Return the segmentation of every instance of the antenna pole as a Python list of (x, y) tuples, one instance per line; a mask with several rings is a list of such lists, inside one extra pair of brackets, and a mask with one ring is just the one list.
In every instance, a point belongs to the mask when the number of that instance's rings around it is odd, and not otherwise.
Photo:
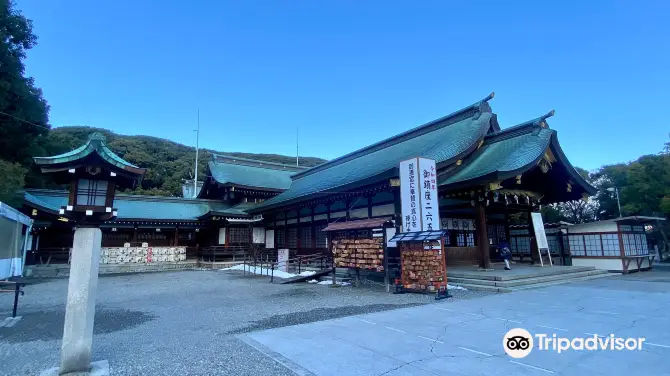
[(296, 167), (299, 167), (299, 135), (298, 131), (299, 131), (298, 127), (296, 127)]
[(196, 198), (197, 194), (197, 189), (198, 169), (198, 165), (199, 143), (199, 136), (200, 126), (199, 113), (199, 109), (198, 107), (197, 116), (197, 129), (195, 130), (196, 134), (196, 145), (195, 166), (194, 183), (194, 187), (193, 198)]

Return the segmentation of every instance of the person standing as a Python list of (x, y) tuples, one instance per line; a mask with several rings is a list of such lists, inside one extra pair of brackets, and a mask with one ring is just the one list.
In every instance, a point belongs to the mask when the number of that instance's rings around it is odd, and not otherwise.
[(505, 263), (505, 270), (511, 270), (509, 259), (510, 260), (512, 256), (512, 254), (509, 242), (506, 239), (502, 238), (499, 241), (500, 256), (503, 260)]

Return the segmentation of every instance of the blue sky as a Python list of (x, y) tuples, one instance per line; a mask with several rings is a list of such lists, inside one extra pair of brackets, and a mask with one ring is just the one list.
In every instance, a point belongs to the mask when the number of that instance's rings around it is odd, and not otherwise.
[(504, 128), (556, 110), (548, 124), (557, 131), (564, 150), (573, 164), (589, 169), (659, 151), (668, 139), (666, 88), (670, 86), (670, 33), (667, 26), (668, 2), (626, 1), (477, 1), (247, 1), (97, 0), (40, 1), (18, 0), (18, 6), (33, 22), (40, 43), (27, 55), (27, 73), (35, 78), (51, 106), (51, 122), (54, 126), (83, 125), (107, 128), (122, 134), (147, 134), (193, 145), (197, 108), (201, 114), (201, 146), (222, 151), (262, 152), (295, 155), (295, 128), (300, 128), (300, 155), (333, 158), (470, 105), (494, 91), (497, 95), (490, 103)]

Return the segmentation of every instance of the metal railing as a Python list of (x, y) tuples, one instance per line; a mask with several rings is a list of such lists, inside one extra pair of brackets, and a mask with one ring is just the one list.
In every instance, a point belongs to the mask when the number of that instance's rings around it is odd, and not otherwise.
[[(265, 275), (270, 276), (270, 283), (274, 282), (274, 272), (284, 266), (287, 272), (293, 271), (299, 274), (308, 267), (317, 267), (321, 270), (328, 268), (332, 268), (333, 264), (332, 256), (322, 253), (317, 253), (313, 254), (296, 256), (280, 262), (278, 261), (265, 261), (261, 259), (249, 260), (249, 262), (245, 261), (243, 265), (243, 271), (245, 275), (247, 271), (247, 267), (248, 265), (250, 274), (252, 266), (255, 273), (256, 268), (260, 267), (260, 275)], [(265, 269), (265, 274), (263, 273), (263, 269)]]

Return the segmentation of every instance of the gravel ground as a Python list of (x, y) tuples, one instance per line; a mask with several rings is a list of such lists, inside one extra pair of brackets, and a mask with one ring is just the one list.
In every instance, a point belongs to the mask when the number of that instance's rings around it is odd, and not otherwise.
[[(235, 271), (182, 271), (174, 272), (105, 276), (100, 279), (99, 285), (94, 336), (93, 360), (108, 360), (113, 375), (294, 375), (290, 371), (236, 338), (235, 334), (360, 314), (432, 303), (433, 295), (406, 294), (398, 295), (386, 294), (381, 285), (367, 284), (359, 288), (349, 287), (334, 288), (327, 286), (302, 283), (288, 285), (270, 284), (266, 277), (244, 275)], [(24, 317), (12, 328), (0, 328), (0, 375), (38, 375), (40, 371), (58, 365), (68, 279), (35, 281), (26, 287), (26, 295), (20, 299), (19, 314)], [(12, 294), (0, 294), (0, 318), (11, 315)], [(456, 290), (452, 292), (455, 299), (467, 299), (490, 294), (481, 292)]]

